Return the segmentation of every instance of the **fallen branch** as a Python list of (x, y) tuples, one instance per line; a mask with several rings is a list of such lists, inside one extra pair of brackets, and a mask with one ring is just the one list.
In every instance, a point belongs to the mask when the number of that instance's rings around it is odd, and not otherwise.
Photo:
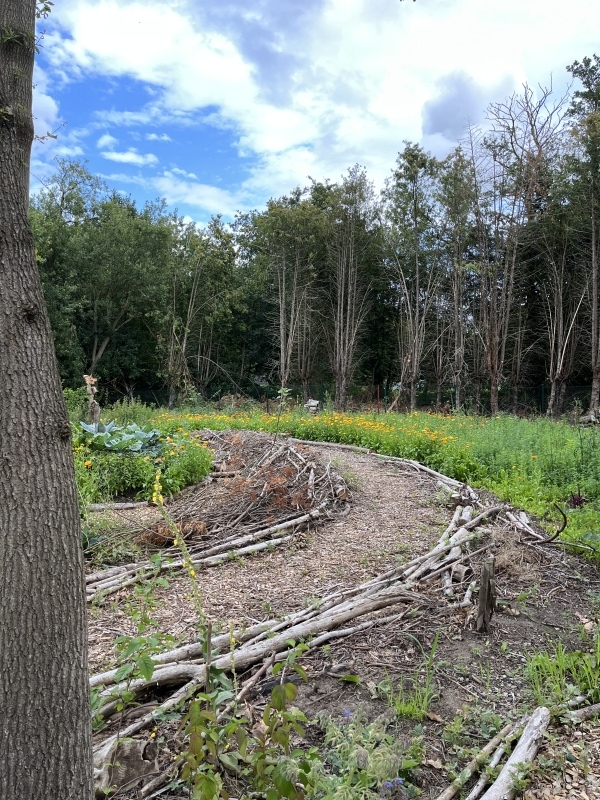
[(567, 717), (570, 721), (575, 721), (580, 722), (588, 720), (600, 714), (600, 703), (592, 705), (580, 709), (568, 712)]
[(86, 510), (89, 512), (99, 512), (107, 510), (127, 510), (142, 507), (148, 507), (150, 504), (146, 501), (142, 501), (138, 502), (125, 502), (103, 503), (94, 503), (87, 505)]
[(461, 772), (448, 788), (443, 791), (435, 800), (451, 800), (462, 788), (480, 768), (487, 759), (505, 739), (515, 733), (518, 723), (511, 722), (506, 725), (494, 738), (483, 747)]
[(497, 778), (487, 792), (482, 796), (482, 800), (512, 800), (516, 793), (514, 786), (521, 769), (532, 762), (536, 755), (550, 720), (550, 713), (548, 708), (542, 706), (537, 708), (532, 714), (517, 744)]

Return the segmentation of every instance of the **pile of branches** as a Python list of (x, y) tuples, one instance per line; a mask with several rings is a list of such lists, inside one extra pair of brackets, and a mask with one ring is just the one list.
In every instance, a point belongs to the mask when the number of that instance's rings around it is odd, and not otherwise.
[[(214, 471), (205, 481), (167, 504), (168, 521), (159, 514), (143, 526), (127, 526), (115, 532), (112, 536), (132, 538), (139, 545), (148, 550), (159, 548), (165, 553), (160, 569), (166, 572), (181, 569), (184, 563), (179, 549), (173, 546), (175, 534), (186, 540), (187, 551), (194, 567), (205, 568), (217, 565), (229, 559), (285, 544), (324, 518), (347, 511), (350, 493), (344, 480), (330, 463), (324, 464), (308, 449), (296, 443), (266, 437), (262, 434), (201, 431), (201, 438), (214, 449)], [(146, 560), (108, 568), (86, 575), (87, 601), (93, 601), (99, 594), (110, 595), (156, 572), (156, 564)]]

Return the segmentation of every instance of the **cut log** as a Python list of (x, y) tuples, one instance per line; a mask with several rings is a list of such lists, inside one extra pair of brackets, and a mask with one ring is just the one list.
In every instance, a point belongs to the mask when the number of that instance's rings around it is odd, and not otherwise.
[(477, 754), (461, 772), (451, 785), (440, 794), (435, 800), (451, 800), (480, 768), (488, 758), (504, 740), (512, 734), (517, 726), (517, 723), (509, 723), (488, 743)]

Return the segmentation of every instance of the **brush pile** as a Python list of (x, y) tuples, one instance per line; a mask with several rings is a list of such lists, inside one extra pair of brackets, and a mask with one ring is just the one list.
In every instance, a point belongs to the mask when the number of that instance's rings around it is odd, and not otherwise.
[[(168, 572), (182, 568), (183, 562), (180, 551), (173, 543), (176, 534), (185, 539), (192, 566), (203, 568), (214, 566), (227, 560), (284, 544), (304, 533), (319, 520), (346, 512), (351, 491), (331, 463), (325, 464), (316, 459), (309, 449), (297, 443), (272, 439), (265, 448), (265, 435), (259, 434), (203, 431), (198, 434), (214, 451), (214, 473), (201, 484), (190, 489), (166, 505), (169, 521), (157, 509), (143, 525), (128, 525), (114, 532), (112, 536), (132, 539), (147, 551), (161, 549), (163, 556), (161, 569)], [(146, 560), (109, 568), (89, 574), (86, 579), (88, 601), (115, 593), (156, 571), (156, 565)]]

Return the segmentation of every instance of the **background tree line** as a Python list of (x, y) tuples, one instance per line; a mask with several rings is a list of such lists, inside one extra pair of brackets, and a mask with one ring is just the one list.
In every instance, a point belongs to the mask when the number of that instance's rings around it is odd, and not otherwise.
[(558, 98), (551, 88), (528, 88), (488, 108), (489, 127), (468, 131), (462, 144), (444, 159), (437, 159), (412, 142), (405, 142), (383, 191), (378, 195), (363, 168), (354, 165), (337, 183), (313, 181), (226, 225), (217, 216), (203, 229), (185, 223), (158, 201), (141, 209), (90, 174), (82, 163), (59, 160), (56, 174), (32, 200), (31, 213), (39, 269), (51, 319), (63, 384), (77, 387), (84, 372), (100, 375), (103, 384), (125, 394), (162, 387), (170, 403), (192, 395), (239, 391), (258, 397), (267, 385), (301, 387), (305, 399), (318, 386), (328, 386), (338, 408), (345, 408), (351, 394), (375, 385), (396, 389), (395, 404), (415, 408), (424, 384), (432, 389), (437, 405), (450, 398), (454, 407), (519, 410), (529, 388), (547, 384), (548, 414), (562, 412), (568, 384), (588, 385), (591, 408), (600, 406), (600, 295), (598, 250), (600, 238), (600, 58), (594, 56), (568, 66), (576, 89)]

